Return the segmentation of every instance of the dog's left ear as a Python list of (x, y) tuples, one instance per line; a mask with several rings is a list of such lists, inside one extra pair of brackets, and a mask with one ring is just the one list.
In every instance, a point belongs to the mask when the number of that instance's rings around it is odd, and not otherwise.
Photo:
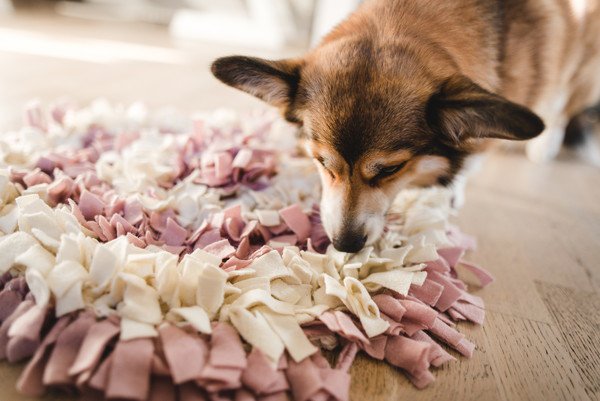
[(300, 60), (267, 60), (253, 57), (239, 56), (231, 56), (217, 59), (212, 63), (211, 70), (215, 77), (226, 84), (246, 92), (274, 106), (281, 108), (286, 108), (294, 101), (300, 78)]
[(544, 129), (544, 123), (539, 117), (527, 108), (507, 100), (482, 88), (463, 75), (456, 75), (445, 81), (429, 101), (427, 111), (428, 122), (455, 143), (460, 143), (469, 139), (496, 138), (514, 140), (526, 140), (538, 136)]

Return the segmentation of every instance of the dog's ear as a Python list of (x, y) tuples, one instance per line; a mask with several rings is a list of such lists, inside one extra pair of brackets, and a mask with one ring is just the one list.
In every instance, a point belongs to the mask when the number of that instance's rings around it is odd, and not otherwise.
[(300, 62), (296, 60), (280, 60), (274, 61), (251, 57), (241, 56), (231, 56), (217, 59), (212, 63), (211, 70), (215, 77), (226, 84), (246, 92), (276, 107), (285, 108), (291, 104), (296, 94), (300, 77)]
[(469, 139), (496, 138), (514, 140), (526, 140), (538, 136), (544, 129), (544, 123), (539, 117), (527, 108), (507, 100), (482, 88), (466, 77), (461, 75), (456, 75), (445, 81), (429, 101), (427, 109), (427, 119), (430, 124), (445, 135), (453, 142), (458, 144)]

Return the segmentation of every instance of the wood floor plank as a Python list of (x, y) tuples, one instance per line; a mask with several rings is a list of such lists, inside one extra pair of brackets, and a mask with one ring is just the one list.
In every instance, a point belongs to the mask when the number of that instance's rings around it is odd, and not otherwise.
[[(469, 183), (466, 207), (461, 212), (461, 217), (473, 216), (474, 229), (481, 230), (481, 238), (491, 242), (500, 239), (497, 249), (507, 246), (510, 251), (503, 253), (524, 252), (528, 258), (523, 262), (530, 262), (535, 279), (588, 291), (600, 291), (600, 186), (593, 184), (600, 182), (600, 169), (571, 161), (558, 161), (545, 165), (534, 164), (520, 155), (493, 152), (486, 159), (485, 168), (473, 176)], [(525, 271), (529, 266), (520, 264), (522, 258), (516, 255), (513, 265)], [(470, 204), (476, 204), (477, 208), (469, 208)]]
[(363, 354), (359, 354), (356, 359), (350, 371), (352, 379), (351, 382), (350, 396), (352, 401), (363, 401), (366, 393), (371, 401), (387, 401), (397, 399), (402, 399), (397, 395), (401, 392), (401, 388), (407, 388), (411, 385), (407, 378), (399, 371), (384, 362), (373, 360)]
[[(584, 193), (597, 191), (600, 206), (600, 193), (595, 189), (586, 190), (573, 182), (583, 179), (592, 182), (600, 179), (600, 169), (582, 168), (583, 175), (576, 175), (580, 170), (569, 165), (556, 167), (533, 165), (523, 158), (508, 154), (492, 154), (488, 158), (482, 171), (474, 176), (467, 189), (467, 201), (458, 218), (459, 225), (465, 232), (475, 235), (479, 241), (479, 249), (468, 257), (492, 272), (497, 280), (495, 284), (485, 290), (487, 309), (538, 321), (551, 322), (551, 318), (535, 287), (535, 281), (539, 280), (586, 291), (598, 290), (600, 280), (600, 210), (586, 201), (579, 205), (579, 200), (584, 198)], [(548, 190), (540, 190), (540, 181), (547, 180), (548, 170), (554, 177), (543, 184)], [(505, 178), (507, 171), (513, 171), (510, 180)]]
[(0, 361), (0, 401), (84, 401), (93, 401), (79, 398), (74, 394), (69, 395), (59, 391), (58, 390), (50, 391), (42, 397), (27, 397), (17, 392), (15, 385), (20, 375), (26, 364), (25, 362), (14, 364), (10, 364), (5, 361)]
[(600, 297), (599, 293), (578, 291), (538, 281), (537, 288), (549, 310), (557, 327), (561, 334), (564, 343), (584, 384), (587, 394), (594, 400), (600, 400)]
[(453, 353), (457, 357), (457, 361), (449, 363), (438, 369), (431, 369), (437, 381), (425, 389), (419, 391), (409, 382), (401, 372), (383, 363), (377, 363), (364, 357), (358, 359), (351, 371), (352, 375), (351, 395), (353, 401), (360, 401), (365, 400), (364, 395), (369, 393), (369, 400), (378, 401), (406, 400), (417, 401), (433, 400), (492, 401), (501, 400), (501, 395), (498, 389), (492, 370), (489, 351), (485, 346), (484, 333), (481, 327), (463, 323), (459, 328), (468, 338), (477, 344), (477, 349), (472, 359), (468, 359)]
[(18, 394), (15, 387), (15, 384), (19, 376), (21, 371), (25, 365), (25, 363), (17, 364), (8, 364), (5, 360), (0, 363), (0, 399), (5, 400), (20, 400), (25, 399), (22, 395)]
[(522, 218), (527, 221), (528, 217), (526, 213), (516, 211), (505, 204), (497, 205), (489, 195), (483, 195), (475, 188), (469, 188), (467, 195), (467, 203), (461, 211), (458, 219), (459, 225), (463, 231), (476, 237), (478, 241), (478, 249), (474, 252), (468, 253), (465, 258), (480, 265), (492, 273), (496, 280), (493, 284), (477, 295), (484, 296), (487, 310), (496, 311), (533, 320), (550, 322), (551, 318), (537, 293), (533, 282), (535, 278), (535, 265), (540, 262), (531, 255), (528, 243), (533, 241), (529, 236), (529, 232), (517, 229), (514, 223), (506, 224), (507, 220), (515, 222)]
[(559, 330), (552, 324), (533, 321), (500, 313), (488, 313), (484, 330), (493, 373), (504, 401), (591, 401), (585, 390), (584, 383), (566, 348)]

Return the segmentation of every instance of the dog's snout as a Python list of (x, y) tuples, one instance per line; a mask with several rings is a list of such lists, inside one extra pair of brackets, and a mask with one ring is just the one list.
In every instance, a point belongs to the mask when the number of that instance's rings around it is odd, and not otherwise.
[(365, 235), (361, 232), (345, 232), (340, 235), (333, 238), (332, 242), (335, 248), (339, 251), (343, 252), (354, 253), (360, 251), (364, 246), (367, 240), (367, 235)]

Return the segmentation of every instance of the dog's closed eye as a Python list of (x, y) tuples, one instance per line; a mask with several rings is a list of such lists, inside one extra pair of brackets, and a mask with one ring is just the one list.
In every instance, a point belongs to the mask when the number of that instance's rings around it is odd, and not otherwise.
[(314, 160), (316, 160), (330, 176), (332, 178), (334, 178), (334, 175), (332, 171), (327, 166), (323, 157), (317, 156), (319, 157), (314, 157)]
[(373, 178), (373, 180), (380, 180), (387, 177), (394, 175), (405, 167), (408, 161), (404, 161), (400, 163), (395, 165), (381, 167), (377, 173)]

